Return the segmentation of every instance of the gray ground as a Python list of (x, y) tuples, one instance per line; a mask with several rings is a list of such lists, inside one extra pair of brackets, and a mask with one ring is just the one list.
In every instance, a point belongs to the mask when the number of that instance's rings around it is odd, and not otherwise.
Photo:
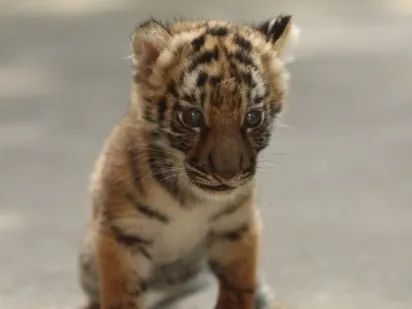
[[(88, 211), (87, 185), (89, 172), (104, 138), (125, 110), (128, 102), (130, 65), (126, 58), (129, 53), (127, 37), (136, 22), (150, 15), (166, 18), (181, 16), (258, 20), (282, 12), (291, 12), (303, 30), (296, 61), (290, 66), (293, 76), (289, 110), (284, 121), (288, 126), (277, 129), (271, 148), (266, 153), (261, 175), (261, 205), (264, 216), (263, 270), (267, 278), (277, 291), (277, 295), (295, 308), (332, 309), (372, 308), (377, 309), (412, 309), (412, 77), (412, 4), (409, 0), (383, 1), (310, 1), (304, 6), (296, 1), (263, 1), (258, 3), (237, 1), (178, 1), (173, 6), (170, 1), (78, 0), (0, 1), (0, 308), (74, 308), (84, 301), (76, 280), (76, 253)], [(181, 308), (212, 308), (209, 292)]]

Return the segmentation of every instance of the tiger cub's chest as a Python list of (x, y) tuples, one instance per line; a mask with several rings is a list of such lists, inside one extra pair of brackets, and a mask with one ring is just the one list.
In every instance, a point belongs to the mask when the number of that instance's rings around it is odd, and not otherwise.
[(201, 257), (202, 253), (205, 249), (208, 236), (211, 228), (210, 217), (214, 210), (214, 207), (207, 206), (194, 209), (180, 211), (175, 213), (168, 224), (163, 226), (157, 231), (154, 244), (153, 242), (153, 256), (156, 261), (161, 264), (187, 258), (193, 258), (197, 256)]

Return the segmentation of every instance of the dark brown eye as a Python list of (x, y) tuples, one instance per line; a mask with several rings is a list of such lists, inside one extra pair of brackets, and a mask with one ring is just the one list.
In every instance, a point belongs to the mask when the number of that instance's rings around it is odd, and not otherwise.
[(201, 126), (202, 124), (203, 119), (202, 114), (199, 110), (193, 109), (186, 109), (181, 112), (180, 117), (181, 120), (184, 125), (190, 128), (197, 128)]
[(255, 128), (261, 125), (263, 121), (263, 111), (259, 110), (252, 110), (248, 112), (247, 113), (245, 119), (245, 126), (248, 128)]

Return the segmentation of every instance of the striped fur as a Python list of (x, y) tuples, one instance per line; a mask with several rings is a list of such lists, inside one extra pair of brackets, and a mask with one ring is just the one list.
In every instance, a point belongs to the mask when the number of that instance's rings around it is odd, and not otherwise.
[(220, 290), (216, 308), (262, 308), (266, 306), (258, 289), (256, 275), (260, 229), (259, 213), (254, 204), (254, 175), (258, 153), (268, 145), (274, 120), (282, 109), (286, 93), (287, 75), (281, 55), (294, 29), (289, 16), (281, 16), (257, 26), (251, 26), (219, 21), (181, 21), (167, 25), (151, 19), (137, 27), (132, 37), (133, 59), (133, 83), (130, 106), (127, 114), (112, 132), (95, 167), (91, 189), (93, 212), (81, 257), (81, 280), (92, 308), (146, 308), (145, 296), (153, 290), (166, 290), (184, 283), (199, 272), (202, 264), (210, 265), (219, 281)]

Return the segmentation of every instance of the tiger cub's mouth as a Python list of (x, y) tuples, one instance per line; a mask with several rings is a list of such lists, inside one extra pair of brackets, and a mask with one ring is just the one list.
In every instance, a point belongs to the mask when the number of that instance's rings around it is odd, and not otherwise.
[(192, 183), (199, 187), (200, 188), (207, 191), (221, 192), (226, 191), (230, 191), (236, 188), (236, 187), (229, 186), (225, 184), (211, 185), (206, 184), (197, 182), (192, 180)]
[(186, 172), (190, 181), (190, 183), (198, 187), (203, 190), (207, 191), (216, 192), (221, 192), (228, 191), (232, 190), (236, 188), (236, 186), (230, 185), (223, 183), (216, 178), (211, 175), (207, 175), (203, 173), (200, 173), (194, 169), (189, 167), (190, 168), (186, 168)]
[(190, 183), (201, 189), (205, 191), (212, 192), (226, 192), (231, 191), (239, 187), (247, 182), (252, 178), (252, 174), (244, 175), (241, 177), (237, 177), (233, 180), (227, 181), (217, 176), (212, 173), (199, 169), (190, 165), (191, 164), (186, 164), (186, 173), (189, 179)]

